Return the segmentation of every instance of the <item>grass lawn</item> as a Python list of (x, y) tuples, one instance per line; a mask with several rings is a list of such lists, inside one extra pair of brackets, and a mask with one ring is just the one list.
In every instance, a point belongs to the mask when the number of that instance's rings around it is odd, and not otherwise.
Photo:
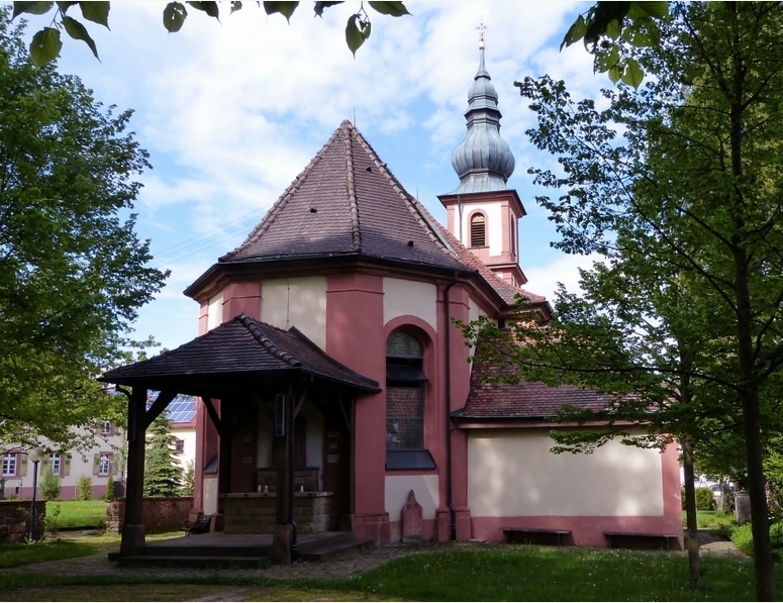
[(99, 550), (93, 545), (81, 542), (69, 542), (58, 540), (51, 542), (37, 542), (30, 544), (23, 543), (5, 544), (0, 544), (0, 568), (5, 568), (34, 563), (79, 557), (95, 553)]
[(46, 516), (47, 528), (51, 529), (72, 528), (97, 528), (106, 524), (106, 502), (102, 500), (90, 500), (88, 501), (47, 501), (46, 506)]
[[(687, 559), (683, 553), (637, 552), (618, 550), (457, 544), (402, 558), (360, 576), (337, 576), (331, 580), (300, 580), (275, 581), (258, 577), (239, 577), (229, 572), (204, 573), (199, 576), (147, 578), (111, 575), (77, 576), (0, 574), (0, 587), (4, 600), (68, 600), (91, 601), (114, 600), (188, 600), (216, 594), (236, 600), (377, 600), (456, 601), (471, 600), (494, 601), (510, 600), (615, 601), (621, 600), (658, 601), (741, 601), (754, 599), (752, 561), (736, 557), (704, 557), (702, 561), (707, 591), (696, 593), (687, 590)], [(783, 576), (778, 567), (778, 584)]]

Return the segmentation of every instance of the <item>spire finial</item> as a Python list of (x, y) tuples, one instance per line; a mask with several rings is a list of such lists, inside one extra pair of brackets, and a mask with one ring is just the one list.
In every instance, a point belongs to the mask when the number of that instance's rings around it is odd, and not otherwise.
[(483, 22), (483, 16), (480, 16), (480, 25), (475, 29), (479, 31), (479, 49), (482, 50), (485, 48), (484, 33), (487, 27)]

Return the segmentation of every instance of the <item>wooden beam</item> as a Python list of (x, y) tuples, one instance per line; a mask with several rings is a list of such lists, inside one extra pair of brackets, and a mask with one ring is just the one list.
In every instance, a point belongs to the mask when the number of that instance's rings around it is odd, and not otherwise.
[(143, 489), (145, 446), (145, 438), (144, 415), (146, 411), (147, 392), (146, 388), (134, 387), (128, 402), (128, 423), (129, 427), (128, 436), (127, 473), (125, 516), (120, 551), (121, 556), (133, 555), (144, 546), (145, 534), (143, 519)]
[(178, 392), (175, 390), (162, 390), (155, 401), (146, 412), (144, 416), (144, 429), (146, 430), (152, 423), (163, 411), (173, 399), (177, 396)]
[(220, 418), (218, 414), (210, 397), (201, 396), (201, 399), (213, 424), (216, 428), (218, 432), (222, 438), (223, 430), (223, 426)]

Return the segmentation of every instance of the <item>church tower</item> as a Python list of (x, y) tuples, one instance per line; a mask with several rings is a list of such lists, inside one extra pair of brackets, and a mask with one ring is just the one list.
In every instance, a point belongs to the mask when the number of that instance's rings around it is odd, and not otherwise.
[(468, 94), (467, 131), (466, 137), (455, 149), (452, 156), (452, 165), (460, 179), (459, 187), (449, 194), (438, 196), (447, 211), (447, 228), (456, 237), (499, 277), (513, 286), (522, 286), (527, 280), (518, 263), (518, 220), (525, 215), (525, 210), (516, 192), (507, 188), (506, 184), (515, 167), (514, 156), (499, 131), (501, 114), (498, 108), (498, 97), (485, 66), (483, 30), (480, 41), (480, 65)]

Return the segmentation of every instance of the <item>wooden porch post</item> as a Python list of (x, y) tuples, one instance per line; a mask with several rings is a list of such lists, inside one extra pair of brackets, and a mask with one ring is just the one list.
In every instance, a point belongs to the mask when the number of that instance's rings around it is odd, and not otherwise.
[(127, 476), (125, 518), (123, 527), (120, 551), (121, 556), (134, 555), (145, 543), (145, 530), (143, 520), (143, 490), (145, 447), (145, 418), (147, 394), (146, 388), (134, 387), (129, 398), (128, 407), (128, 431)]
[(231, 492), (231, 473), (233, 430), (232, 427), (234, 423), (234, 400), (221, 399), (220, 406), (219, 447), (218, 456), (218, 513), (224, 513), (224, 500), (219, 496), (222, 494), (227, 494)]

